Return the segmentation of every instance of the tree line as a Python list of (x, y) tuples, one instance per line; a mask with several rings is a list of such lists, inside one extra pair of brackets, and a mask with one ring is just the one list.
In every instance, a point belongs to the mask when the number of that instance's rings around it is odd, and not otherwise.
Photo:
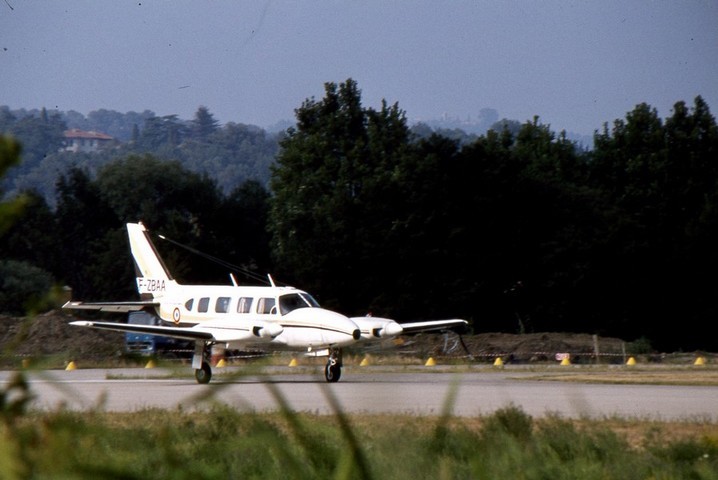
[[(200, 106), (192, 120), (181, 120), (177, 115), (157, 116), (151, 111), (121, 113), (102, 109), (92, 112), (86, 117), (78, 112), (49, 112), (45, 109), (37, 111), (11, 110), (4, 105), (0, 109), (0, 131), (20, 141), (23, 147), (21, 163), (10, 170), (0, 185), (7, 193), (14, 194), (30, 189), (42, 194), (54, 209), (57, 196), (56, 183), (58, 175), (64, 175), (74, 168), (84, 169), (93, 177), (104, 165), (128, 156), (150, 154), (162, 160), (176, 160), (191, 171), (210, 176), (226, 195), (247, 180), (257, 181), (266, 186), (269, 180), (269, 169), (278, 151), (278, 134), (271, 134), (256, 126), (230, 122), (220, 126), (206, 107)], [(113, 136), (118, 143), (97, 152), (64, 152), (64, 132), (70, 128), (99, 131)]]
[[(718, 284), (714, 271), (718, 265), (718, 130), (707, 104), (698, 96), (691, 106), (677, 101), (670, 117), (663, 119), (645, 103), (595, 133), (593, 150), (586, 150), (535, 119), (519, 125), (498, 126), (468, 143), (439, 134), (415, 135), (398, 105), (383, 103), (378, 109), (363, 107), (357, 83), (350, 79), (340, 84), (326, 83), (323, 99), (307, 99), (296, 111), (296, 124), (282, 136), (267, 185), (252, 180), (226, 193), (214, 179), (153, 155), (132, 154), (99, 168), (95, 177), (79, 167), (59, 177), (56, 208), (50, 208), (41, 195), (26, 193), (24, 217), (4, 234), (1, 278), (34, 277), (45, 282), (68, 284), (82, 300), (112, 300), (133, 298), (134, 280), (123, 223), (142, 219), (150, 229), (191, 248), (212, 254), (254, 273), (272, 272), (274, 277), (312, 292), (327, 306), (351, 315), (371, 314), (408, 320), (459, 317), (472, 321), (474, 331), (532, 332), (565, 331), (594, 333), (632, 340), (642, 338), (660, 350), (717, 349), (718, 341), (705, 333), (718, 312), (713, 300)], [(189, 254), (174, 243), (156, 241), (180, 282), (229, 282), (226, 269)], [(0, 299), (4, 311), (17, 297)]]

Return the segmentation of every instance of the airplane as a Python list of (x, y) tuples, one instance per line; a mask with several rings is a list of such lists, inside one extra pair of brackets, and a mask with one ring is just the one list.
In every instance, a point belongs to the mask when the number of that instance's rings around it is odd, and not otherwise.
[(362, 342), (378, 341), (404, 334), (431, 331), (464, 330), (468, 323), (460, 319), (399, 323), (391, 319), (368, 316), (362, 317), (349, 317), (320, 307), (317, 301), (307, 292), (288, 286), (277, 286), (269, 274), (268, 278), (270, 286), (240, 286), (230, 273), (231, 285), (180, 285), (172, 276), (156, 249), (145, 226), (141, 223), (126, 223), (131, 252), (137, 272), (136, 283), (140, 300), (116, 302), (95, 302), (67, 301), (63, 309), (125, 313), (142, 310), (153, 312), (161, 319), (161, 325), (142, 325), (101, 321), (72, 321), (69, 325), (124, 332), (136, 332), (194, 341), (192, 365), (197, 383), (208, 384), (212, 376), (210, 360), (212, 352), (222, 354), (225, 349), (239, 349), (251, 346), (269, 350), (287, 350), (302, 351), (307, 356), (328, 357), (324, 372), (327, 383), (340, 380), (342, 364), (342, 348)]

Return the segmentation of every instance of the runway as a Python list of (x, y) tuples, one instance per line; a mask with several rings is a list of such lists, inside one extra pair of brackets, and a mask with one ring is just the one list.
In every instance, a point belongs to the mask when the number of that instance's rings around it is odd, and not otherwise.
[[(136, 368), (132, 369), (93, 369), (69, 371), (29, 371), (27, 376), (34, 399), (31, 407), (42, 409), (66, 408), (75, 410), (134, 411), (149, 408), (174, 409), (180, 406), (184, 409), (202, 408), (217, 401), (243, 410), (260, 412), (277, 410), (282, 399), (294, 410), (322, 414), (332, 414), (337, 403), (345, 413), (439, 415), (447, 408), (456, 416), (474, 416), (490, 414), (498, 409), (513, 405), (536, 418), (554, 413), (566, 418), (602, 418), (614, 416), (658, 420), (688, 420), (718, 422), (718, 386), (612, 385), (532, 380), (535, 375), (527, 371), (487, 370), (456, 373), (436, 371), (426, 372), (385, 371), (381, 369), (356, 369), (344, 372), (340, 383), (325, 384), (320, 370), (297, 373), (284, 368), (276, 369), (267, 375), (242, 375), (240, 370), (229, 368), (214, 377), (210, 385), (199, 385), (190, 377), (172, 378), (177, 373), (170, 370)], [(4, 390), (14, 372), (0, 372), (0, 384)]]

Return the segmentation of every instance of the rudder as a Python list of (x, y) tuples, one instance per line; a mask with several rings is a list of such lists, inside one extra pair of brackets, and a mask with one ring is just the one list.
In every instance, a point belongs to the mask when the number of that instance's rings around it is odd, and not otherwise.
[(154, 245), (150, 239), (149, 233), (141, 222), (139, 223), (128, 223), (127, 228), (131, 251), (134, 260), (137, 277), (137, 284), (138, 292), (142, 295), (148, 294), (154, 297), (163, 294), (170, 285), (175, 283), (169, 271), (159, 255)]

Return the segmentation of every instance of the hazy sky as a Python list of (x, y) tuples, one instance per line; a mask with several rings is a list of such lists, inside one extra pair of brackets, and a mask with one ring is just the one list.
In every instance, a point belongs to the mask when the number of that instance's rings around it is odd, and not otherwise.
[(658, 109), (660, 117), (669, 116), (676, 100), (692, 104), (694, 97), (702, 94), (715, 116), (718, 111), (718, 1), (612, 1), (528, 1), (356, 0), (334, 1), (120, 1), (73, 0), (51, 1), (1, 0), (0, 5), (0, 106), (76, 110), (84, 114), (104, 107), (122, 112), (151, 110), (160, 115), (176, 114), (190, 120), (200, 105), (207, 106), (219, 122), (237, 122), (268, 126), (280, 120), (294, 120), (294, 110), (308, 97), (322, 98), (324, 82), (341, 82), (350, 77), (357, 80), (365, 106), (378, 108), (382, 98), (399, 104), (411, 121), (446, 116), (476, 119), (481, 108), (495, 108), (501, 117), (524, 121), (538, 115), (554, 129), (589, 134), (645, 102)]

